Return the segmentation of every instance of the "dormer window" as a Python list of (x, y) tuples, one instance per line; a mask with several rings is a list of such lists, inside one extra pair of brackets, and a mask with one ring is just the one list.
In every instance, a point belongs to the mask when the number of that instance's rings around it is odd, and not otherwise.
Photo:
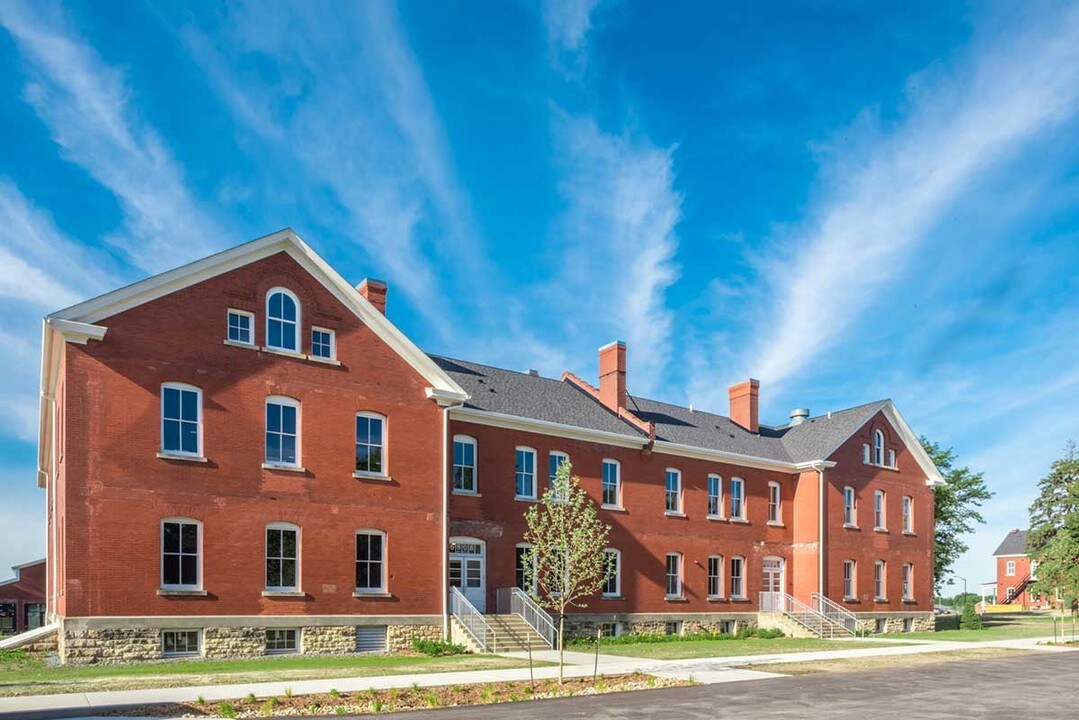
[(298, 331), (300, 323), (300, 305), (295, 295), (287, 289), (281, 288), (273, 288), (267, 295), (267, 346), (271, 349), (293, 352), (299, 352), (298, 343)]

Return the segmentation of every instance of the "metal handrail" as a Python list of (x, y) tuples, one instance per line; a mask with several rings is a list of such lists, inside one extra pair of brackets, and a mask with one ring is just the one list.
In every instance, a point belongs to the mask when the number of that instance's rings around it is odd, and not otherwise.
[(857, 625), (857, 618), (855, 614), (829, 598), (817, 592), (812, 592), (811, 597), (814, 604), (814, 609), (830, 620), (843, 627), (851, 633), (855, 633)]
[(451, 613), (475, 640), (483, 652), (497, 652), (497, 636), (484, 617), (468, 600), (458, 587), (450, 587), (449, 608)]
[(496, 594), (498, 613), (507, 613), (519, 615), (552, 649), (557, 646), (558, 630), (552, 618), (529, 594), (517, 587), (499, 589)]
[[(824, 637), (827, 629), (829, 638), (834, 636), (836, 630), (843, 631), (848, 630), (842, 623), (838, 622), (827, 615), (784, 592), (761, 592), (759, 599), (759, 609), (763, 612), (780, 612), (802, 625), (819, 636)], [(816, 628), (805, 619), (810, 618), (819, 621), (820, 627)]]

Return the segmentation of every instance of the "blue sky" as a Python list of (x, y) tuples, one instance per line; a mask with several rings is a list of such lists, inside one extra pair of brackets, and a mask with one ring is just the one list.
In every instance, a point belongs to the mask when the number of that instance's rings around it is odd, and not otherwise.
[(7, 369), (0, 380), (7, 421), (0, 430), (0, 568), (43, 554), (43, 496), (34, 483), (40, 317), (51, 310), (288, 225), (294, 228), (348, 278), (379, 277), (390, 282), (390, 318), (425, 349), (507, 367), (596, 376), (595, 348), (615, 338), (628, 341), (630, 392), (726, 412), (726, 385), (751, 375), (762, 380), (762, 417), (778, 424), (795, 405), (822, 412), (891, 396), (916, 430), (956, 449), (962, 461), (985, 473), (996, 496), (958, 571), (974, 584), (993, 577), (988, 555), (1008, 528), (1023, 526), (1036, 481), (1079, 428), (1079, 5), (1065, 3), (727, 4), (572, 1), (356, 3), (9, 2), (0, 9), (0, 308)]

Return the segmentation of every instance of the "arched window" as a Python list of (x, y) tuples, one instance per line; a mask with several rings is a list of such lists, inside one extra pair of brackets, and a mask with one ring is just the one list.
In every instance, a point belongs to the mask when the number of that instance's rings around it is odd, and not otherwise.
[(874, 434), (874, 444), (873, 448), (874, 456), (874, 464), (881, 466), (885, 465), (885, 440), (883, 431), (878, 429)]
[(602, 471), (601, 500), (603, 506), (613, 508), (621, 508), (622, 503), (621, 490), (620, 464), (617, 460), (609, 459), (604, 459), (602, 462)]
[(267, 591), (297, 591), (299, 587), (299, 567), (300, 528), (294, 524), (281, 522), (267, 524), (265, 553), (266, 565), (266, 577), (265, 586)]
[(461, 493), (475, 493), (477, 489), (477, 463), (476, 456), (477, 444), (475, 439), (466, 435), (455, 435), (453, 439), (453, 491)]
[(666, 555), (666, 596), (669, 598), (682, 598), (682, 557), (681, 553), (673, 552)]
[(843, 487), (844, 507), (844, 525), (853, 527), (857, 525), (856, 512), (856, 497), (854, 488), (850, 486)]
[(294, 352), (299, 352), (298, 344), (300, 321), (300, 303), (292, 292), (284, 288), (272, 288), (267, 295), (267, 346), (273, 349)]
[(201, 588), (201, 560), (202, 542), (201, 521), (183, 517), (163, 519), (161, 525), (161, 548), (162, 568), (161, 587), (166, 590), (196, 590)]
[(722, 555), (712, 555), (708, 557), (707, 571), (708, 573), (708, 598), (721, 598), (723, 595), (723, 578), (722, 576), (724, 559)]
[(673, 468), (667, 468), (665, 474), (665, 513), (672, 514), (682, 514), (682, 478), (680, 470)]
[(530, 447), (518, 446), (516, 450), (515, 471), (515, 497), (523, 499), (536, 499), (536, 492), (535, 476), (536, 472), (536, 451)]
[(774, 524), (782, 524), (781, 494), (781, 487), (778, 482), (772, 481), (769, 486), (768, 522)]

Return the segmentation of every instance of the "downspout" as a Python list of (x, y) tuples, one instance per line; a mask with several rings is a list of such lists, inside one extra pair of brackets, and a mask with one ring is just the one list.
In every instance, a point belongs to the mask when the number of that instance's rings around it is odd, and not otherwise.
[(825, 464), (822, 462), (815, 466), (819, 476), (818, 507), (818, 592), (822, 597), (826, 597), (824, 585), (825, 561), (825, 518), (824, 514), (825, 510), (825, 489), (824, 476)]

